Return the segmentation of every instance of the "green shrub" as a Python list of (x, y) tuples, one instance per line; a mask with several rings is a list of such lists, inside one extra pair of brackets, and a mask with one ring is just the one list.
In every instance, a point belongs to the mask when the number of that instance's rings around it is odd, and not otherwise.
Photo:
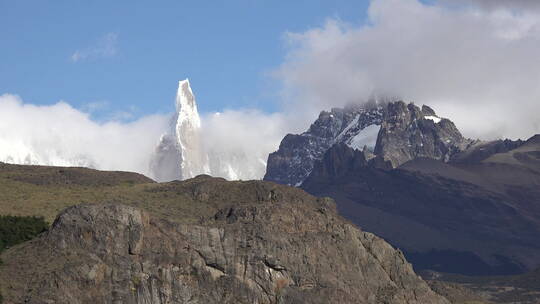
[[(43, 217), (15, 216), (0, 216), (0, 253), (5, 249), (33, 238), (42, 232), (46, 231), (49, 226)], [(0, 293), (0, 304), (3, 302), (3, 298)], [(2, 265), (2, 261), (0, 258), (0, 266)]]
[(46, 231), (49, 225), (44, 219), (43, 217), (17, 216), (8, 216), (0, 216), (0, 252), (7, 248), (26, 241), (30, 240), (42, 232)]

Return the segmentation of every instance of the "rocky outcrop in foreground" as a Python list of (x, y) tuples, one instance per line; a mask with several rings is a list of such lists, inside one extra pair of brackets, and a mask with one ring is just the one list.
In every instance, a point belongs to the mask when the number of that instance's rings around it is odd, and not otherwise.
[(221, 303), (449, 303), (446, 299), (433, 292), (424, 281), (416, 275), (402, 253), (371, 233), (363, 232), (337, 215), (332, 200), (315, 198), (300, 190), (263, 182), (232, 182), (206, 177), (199, 177), (185, 182), (164, 184), (164, 191), (185, 191), (186, 196), (198, 201), (204, 211), (196, 224), (188, 224), (184, 221), (172, 222), (135, 207), (117, 204), (84, 204), (68, 208), (59, 215), (49, 231), (36, 239), (10, 249), (1, 256), (4, 262), (0, 272), (0, 284), (6, 303)]

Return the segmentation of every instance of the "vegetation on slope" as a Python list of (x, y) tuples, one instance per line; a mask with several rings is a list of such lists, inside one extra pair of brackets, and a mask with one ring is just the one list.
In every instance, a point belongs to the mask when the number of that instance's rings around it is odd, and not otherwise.
[[(13, 216), (5, 215), (7, 216), (0, 215), (0, 253), (5, 249), (33, 238), (39, 234), (47, 230), (49, 225), (42, 217), (28, 216)], [(0, 292), (0, 303), (4, 302), (2, 295)], [(2, 265), (2, 261), (0, 258), (0, 265)]]
[[(202, 176), (182, 182), (157, 183), (139, 174), (123, 172), (111, 172), (99, 171), (82, 168), (68, 168), (23, 166), (0, 164), (0, 215), (35, 216), (43, 216), (46, 222), (52, 223), (58, 214), (67, 207), (84, 203), (98, 204), (107, 203), (121, 203), (143, 209), (156, 216), (171, 221), (189, 224), (198, 223), (201, 217), (212, 215), (218, 211), (218, 206), (224, 202), (232, 202), (236, 204), (255, 201), (259, 198), (253, 197), (245, 190), (253, 185), (257, 181), (241, 181), (227, 182), (223, 179)], [(282, 191), (293, 194), (298, 192), (293, 188)], [(33, 174), (31, 168), (41, 171)], [(200, 204), (201, 199), (209, 203)], [(201, 180), (209, 181), (201, 184)]]
[(27, 216), (18, 216), (0, 215), (0, 252), (5, 249), (33, 238), (42, 232), (46, 231), (49, 225), (45, 221), (43, 217)]

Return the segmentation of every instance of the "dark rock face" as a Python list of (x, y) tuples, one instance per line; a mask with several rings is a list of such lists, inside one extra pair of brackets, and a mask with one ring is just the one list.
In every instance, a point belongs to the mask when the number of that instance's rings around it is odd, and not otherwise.
[(343, 109), (335, 108), (328, 112), (324, 111), (320, 113), (319, 118), (310, 126), (309, 130), (299, 135), (289, 134), (282, 140), (278, 151), (271, 153), (268, 158), (267, 167), (267, 171), (264, 180), (276, 182), (282, 184), (299, 186), (310, 173), (313, 168), (314, 162), (322, 158), (324, 154), (333, 144), (341, 142), (351, 144), (356, 135), (369, 126), (378, 125), (382, 124), (383, 110), (384, 105), (378, 105), (373, 103), (366, 106), (367, 107), (350, 106)]
[(437, 117), (432, 109), (426, 106), (421, 109), (413, 104), (406, 104), (401, 101), (392, 103), (389, 103), (384, 114), (382, 125), (377, 141), (375, 150), (375, 154), (392, 163), (393, 167), (397, 167), (402, 164), (410, 160), (421, 157), (447, 161), (455, 154), (466, 149), (471, 141), (464, 138), (459, 131), (451, 121), (447, 119)]
[[(299, 135), (288, 134), (281, 142), (279, 150), (269, 155), (265, 180), (272, 181), (283, 184), (299, 186), (310, 174), (316, 161), (322, 159), (327, 150), (335, 144), (342, 143), (359, 150), (363, 150), (367, 159), (379, 156), (377, 162), (386, 167), (386, 161), (394, 168), (416, 157), (425, 157), (447, 161), (455, 154), (467, 148), (471, 141), (464, 138), (455, 126), (450, 120), (437, 117), (434, 111), (427, 106), (419, 108), (413, 104), (406, 104), (402, 101), (397, 101), (375, 105), (353, 106), (342, 109), (334, 109), (330, 112), (323, 111), (318, 118), (307, 131)], [(368, 137), (373, 137), (372, 147), (364, 147), (363, 143), (369, 142)]]
[(337, 145), (328, 150), (322, 160), (317, 162), (311, 174), (301, 187), (313, 195), (334, 197), (341, 214), (366, 230), (381, 236), (402, 250), (418, 269), (430, 269), (445, 272), (454, 272), (474, 275), (512, 274), (534, 269), (540, 265), (540, 207), (540, 145), (534, 137), (525, 142), (499, 141), (481, 145), (487, 149), (479, 151), (477, 144), (456, 157), (456, 161), (445, 162), (431, 158), (416, 158), (395, 169), (382, 168), (377, 164), (380, 156), (365, 163), (357, 161), (361, 153), (343, 145)]
[[(268, 183), (249, 183), (249, 189), (258, 199), (250, 203), (231, 204), (225, 202), (213, 216), (202, 217), (197, 225), (173, 223), (159, 218), (133, 207), (114, 204), (73, 206), (61, 213), (49, 231), (37, 239), (9, 250), (3, 254), (4, 265), (0, 274), (0, 281), (6, 303), (239, 303), (449, 303), (446, 299), (432, 292), (425, 282), (416, 275), (401, 253), (373, 234), (361, 231), (338, 216), (331, 200), (314, 198), (297, 189), (290, 193)], [(205, 190), (206, 178), (195, 182), (203, 204), (216, 195), (212, 189)], [(234, 185), (224, 181), (219, 183)]]
[(335, 178), (345, 175), (350, 171), (360, 170), (362, 168), (367, 166), (367, 161), (364, 153), (349, 147), (343, 143), (338, 143), (333, 146), (326, 152), (321, 160), (316, 162), (313, 170), (310, 176), (321, 176)]

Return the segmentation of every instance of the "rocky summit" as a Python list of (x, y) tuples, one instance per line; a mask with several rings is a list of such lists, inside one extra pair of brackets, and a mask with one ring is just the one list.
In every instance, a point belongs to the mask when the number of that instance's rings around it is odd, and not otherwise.
[(315, 198), (301, 190), (266, 182), (228, 182), (222, 179), (201, 176), (187, 181), (153, 185), (144, 189), (161, 195), (182, 193), (183, 200), (174, 202), (178, 207), (195, 202), (197, 211), (166, 220), (150, 207), (144, 209), (117, 203), (83, 204), (70, 207), (59, 214), (49, 231), (32, 240), (9, 249), (2, 254), (0, 285), (5, 303), (135, 303), (139, 304), (178, 303), (449, 303), (445, 298), (433, 292), (423, 280), (415, 274), (401, 252), (373, 234), (362, 231), (338, 215), (332, 200)]
[(375, 102), (371, 102), (363, 106), (353, 105), (343, 108), (334, 108), (330, 111), (322, 111), (317, 119), (306, 132), (299, 134), (289, 134), (284, 137), (277, 151), (270, 154), (267, 163), (267, 170), (263, 180), (272, 181), (283, 184), (298, 186), (309, 176), (316, 160), (321, 159), (326, 151), (337, 142), (342, 142), (362, 149), (365, 145), (373, 151), (383, 117), (384, 106)]
[(364, 105), (351, 105), (344, 108), (334, 108), (329, 112), (323, 111), (307, 131), (299, 135), (291, 134), (285, 136), (276, 152), (270, 154), (268, 158), (266, 175), (263, 179), (289, 185), (300, 186), (313, 170), (315, 162), (322, 159), (324, 155), (333, 145), (342, 143), (354, 149), (363, 151), (367, 158), (378, 158), (377, 163), (382, 167), (394, 168), (410, 160), (420, 157), (425, 157), (440, 160), (447, 161), (454, 155), (466, 149), (474, 141), (464, 138), (454, 124), (449, 119), (441, 118), (427, 105), (420, 108), (412, 103), (408, 104), (402, 101), (385, 102), (369, 102)]
[(448, 119), (438, 117), (430, 107), (424, 105), (421, 109), (413, 104), (406, 104), (403, 102), (394, 102), (387, 105), (374, 153), (386, 161), (390, 161), (393, 168), (413, 159), (421, 157), (445, 161), (449, 161), (451, 157), (461, 151), (465, 150), (472, 141), (464, 138), (456, 127), (453, 122)]

